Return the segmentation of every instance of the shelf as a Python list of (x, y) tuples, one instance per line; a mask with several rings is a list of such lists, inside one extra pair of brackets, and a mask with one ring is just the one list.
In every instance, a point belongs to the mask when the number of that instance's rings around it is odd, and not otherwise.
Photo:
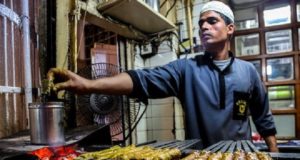
[(147, 35), (151, 35), (176, 29), (175, 25), (159, 13), (155, 11), (149, 6), (144, 2), (140, 0), (105, 0), (103, 1), (97, 5), (97, 8), (101, 15), (105, 16), (109, 16), (118, 21), (125, 24), (129, 25)]
[(83, 19), (87, 22), (93, 24), (102, 28), (106, 30), (107, 31), (111, 31), (116, 33), (122, 36), (130, 39), (139, 40), (144, 40), (148, 38), (149, 37), (145, 34), (137, 30), (132, 28), (128, 28), (126, 25), (118, 23), (116, 23), (107, 19), (100, 14), (96, 7), (98, 3), (94, 0), (90, 0), (85, 2), (81, 0), (80, 0), (78, 1), (77, 2), (77, 7), (80, 8)]

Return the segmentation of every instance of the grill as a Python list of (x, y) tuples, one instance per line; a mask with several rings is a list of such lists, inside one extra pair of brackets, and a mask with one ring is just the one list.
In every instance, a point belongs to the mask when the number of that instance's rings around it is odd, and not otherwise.
[(77, 158), (81, 160), (88, 159), (111, 159), (115, 160), (120, 159), (118, 160), (127, 159), (147, 159), (152, 160), (156, 159), (165, 160), (176, 160), (180, 159), (183, 155), (183, 151), (196, 145), (201, 140), (194, 139), (192, 140), (188, 140), (180, 141), (178, 140), (162, 142), (158, 142), (154, 141), (136, 145), (131, 145), (123, 147), (118, 146), (114, 146), (108, 149), (94, 152), (90, 152), (82, 154)]
[[(134, 145), (137, 147), (149, 146), (150, 147), (158, 150), (169, 149), (176, 149), (180, 150), (181, 154), (180, 158), (184, 158), (196, 152), (202, 152), (199, 150), (191, 149), (198, 145), (201, 141), (197, 139), (193, 139), (191, 140), (186, 140), (180, 141), (182, 140), (162, 141), (153, 141), (147, 142), (140, 144)], [(212, 154), (217, 153), (224, 153), (228, 152), (232, 153), (236, 151), (241, 151), (239, 150), (245, 151), (245, 153), (253, 152), (254, 153), (261, 151), (250, 141), (246, 140), (236, 141), (229, 140), (227, 141), (221, 141), (202, 150), (204, 151), (208, 151)], [(99, 145), (87, 143), (87, 139), (84, 138), (74, 143), (79, 147), (75, 147), (75, 151), (80, 154), (81, 153), (96, 151), (100, 151), (112, 147), (111, 145)], [(291, 159), (300, 160), (300, 153), (278, 153), (264, 152), (268, 155), (275, 160), (286, 160)], [(20, 160), (18, 159), (27, 160), (37, 160), (37, 157), (30, 156), (23, 151), (23, 152), (17, 154), (15, 152), (11, 154), (15, 156), (9, 156), (3, 159), (8, 160)], [(66, 148), (67, 146), (61, 146)], [(90, 138), (93, 140), (95, 138)], [(98, 135), (95, 137), (99, 137)], [(131, 146), (126, 146), (129, 147)]]
[(254, 146), (252, 142), (245, 140), (238, 141), (234, 141), (228, 140), (230, 141), (221, 141), (213, 145), (212, 145), (205, 149), (205, 150), (213, 152), (223, 152), (221, 153), (228, 152), (233, 152), (239, 150), (244, 150), (246, 152), (258, 152), (258, 149)]
[(49, 148), (47, 149), (52, 150), (55, 148), (67, 148), (70, 146), (91, 146), (94, 144), (102, 144), (102, 147), (106, 145), (111, 144), (108, 126), (101, 127), (97, 126), (85, 126), (83, 127), (79, 127), (75, 129), (71, 130), (66, 133), (66, 143), (62, 146), (41, 145), (31, 144), (30, 139), (29, 133), (27, 131), (4, 139), (0, 139), (0, 159), (3, 160), (36, 160), (35, 156), (28, 155), (29, 152), (36, 151), (42, 149)]
[[(240, 151), (242, 150), (246, 152), (251, 152), (255, 153), (256, 152), (260, 152), (251, 141), (245, 140), (235, 141), (230, 140), (226, 141), (221, 141), (208, 147), (203, 150), (208, 151), (211, 153), (215, 153), (219, 152), (224, 153), (228, 152), (232, 153), (236, 151)], [(273, 159), (278, 160), (300, 160), (300, 153), (280, 153), (264, 152), (268, 155)], [(185, 154), (191, 153), (195, 152), (195, 150), (188, 150), (188, 153)]]
[(163, 142), (158, 142), (151, 144), (148, 145), (155, 148), (161, 148), (159, 149), (166, 148), (176, 148), (180, 150), (182, 152), (183, 152), (188, 149), (193, 147), (195, 145), (201, 141), (197, 139), (191, 139), (193, 140), (189, 140), (179, 141), (179, 140)]

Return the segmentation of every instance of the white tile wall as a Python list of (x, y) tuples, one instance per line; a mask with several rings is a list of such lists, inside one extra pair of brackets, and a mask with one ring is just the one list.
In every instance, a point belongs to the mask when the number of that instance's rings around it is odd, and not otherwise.
[(173, 117), (159, 117), (155, 118), (152, 118), (152, 126), (153, 130), (162, 130), (160, 129), (168, 130), (172, 130), (174, 128), (173, 123), (174, 125), (173, 121), (174, 121)]
[(199, 17), (199, 14), (201, 9), (203, 5), (203, 3), (197, 3), (199, 4), (194, 4), (193, 8), (193, 12), (192, 13), (194, 18), (195, 16)]
[(152, 117), (171, 117), (175, 114), (174, 113), (170, 111), (173, 111), (173, 104), (164, 104), (162, 105), (155, 105), (151, 106), (152, 112)]
[(140, 69), (144, 68), (145, 65), (143, 60), (140, 55), (140, 51), (139, 47), (136, 47), (136, 52), (133, 54), (135, 54), (134, 61), (134, 65), (133, 69)]
[(188, 39), (188, 34), (189, 34), (187, 30), (183, 30), (181, 33), (182, 39)]
[(153, 67), (163, 65), (169, 63), (169, 62), (177, 59), (177, 55), (172, 52), (166, 52), (168, 53), (164, 53), (158, 54), (152, 57), (145, 60), (145, 66), (148, 67), (152, 68)]
[(174, 102), (175, 116), (183, 116), (183, 109), (180, 102), (177, 98), (174, 98)]
[(174, 42), (166, 41), (164, 41), (159, 45), (158, 50), (159, 53), (163, 53), (174, 52), (176, 46), (174, 46)]
[(196, 44), (199, 44), (197, 45), (201, 44), (201, 42), (199, 36), (199, 25), (198, 27), (199, 15), (200, 11), (204, 3), (199, 1), (197, 1), (194, 3), (193, 10), (193, 15), (192, 19), (193, 23), (192, 21), (193, 25), (193, 37), (196, 37)]
[(164, 141), (170, 140), (174, 140), (175, 138), (175, 134), (174, 136), (171, 130), (154, 130), (153, 133), (153, 140)]
[(137, 125), (137, 131), (146, 131), (147, 129), (147, 118), (142, 118), (138, 124)]
[(147, 133), (148, 135), (147, 131), (141, 131), (139, 132), (138, 133), (137, 140), (137, 144), (140, 143), (147, 142), (148, 140), (148, 138)]
[(154, 126), (153, 128), (153, 118), (151, 117), (147, 117), (147, 131), (152, 130), (153, 130)]
[(175, 136), (177, 140), (184, 140), (185, 138), (185, 130), (183, 129), (176, 129), (176, 133)]
[(178, 8), (176, 13), (177, 15), (177, 22), (178, 20), (182, 20), (186, 19), (185, 10), (185, 8)]
[(158, 140), (154, 138), (153, 135), (154, 130), (147, 130), (147, 140), (149, 141), (154, 140)]
[(172, 97), (167, 97), (169, 98), (155, 99), (150, 100), (152, 105), (168, 104), (172, 104), (174, 102), (174, 98)]
[(184, 116), (175, 116), (175, 122), (176, 120), (175, 127), (177, 129), (184, 129), (184, 121), (182, 117)]
[(198, 23), (199, 19), (199, 15), (195, 15), (197, 16), (193, 16), (192, 19), (193, 23), (193, 27), (198, 29), (199, 28)]
[(194, 2), (195, 6), (196, 4), (203, 3), (211, 1), (212, 0), (195, 0)]
[(184, 128), (185, 128), (184, 122), (184, 118), (183, 109), (180, 102), (177, 98), (174, 98), (174, 103), (175, 107), (174, 105), (175, 113), (175, 136), (177, 140), (184, 140), (185, 136)]
[(150, 102), (149, 105), (147, 109), (146, 112), (146, 113), (145, 117), (146, 115), (145, 119), (146, 118), (152, 117), (152, 108), (150, 107), (149, 106), (152, 106)]

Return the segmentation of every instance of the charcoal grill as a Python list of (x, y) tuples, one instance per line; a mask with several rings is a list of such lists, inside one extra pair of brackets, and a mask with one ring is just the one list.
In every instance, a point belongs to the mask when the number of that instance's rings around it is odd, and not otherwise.
[[(221, 141), (208, 147), (204, 149), (213, 153), (220, 152), (224, 153), (227, 152), (234, 152), (238, 150), (242, 150), (246, 152), (259, 152), (260, 150), (259, 151), (252, 142), (248, 140), (244, 140), (236, 141), (228, 140), (226, 141)], [(300, 153), (281, 153), (265, 152), (268, 154), (274, 159), (277, 160), (290, 160), (294, 159), (296, 160), (300, 160)], [(189, 152), (191, 152), (190, 150)]]
[(227, 141), (221, 141), (217, 143), (206, 148), (205, 150), (213, 152), (223, 152), (221, 153), (228, 152), (233, 152), (239, 150), (244, 150), (246, 152), (258, 152), (258, 150), (253, 144), (253, 143), (247, 140), (235, 141), (229, 140)]
[[(30, 144), (30, 138), (28, 131), (21, 133), (8, 138), (0, 139), (0, 160), (36, 160), (35, 156), (28, 155), (29, 152), (41, 149), (45, 147), (58, 147), (56, 146)], [(83, 146), (83, 147), (92, 145), (96, 144), (107, 145), (111, 145), (112, 141), (111, 143), (109, 132), (109, 126), (105, 126), (101, 127), (92, 125), (94, 126), (88, 126), (78, 127), (66, 133), (66, 143), (61, 146), (76, 145), (80, 147)]]
[(198, 139), (192, 139), (190, 140), (184, 140), (182, 141), (178, 140), (162, 142), (158, 142), (151, 144), (148, 145), (155, 148), (177, 148), (182, 152), (190, 148), (191, 148), (196, 145), (196, 144), (200, 142), (200, 140)]

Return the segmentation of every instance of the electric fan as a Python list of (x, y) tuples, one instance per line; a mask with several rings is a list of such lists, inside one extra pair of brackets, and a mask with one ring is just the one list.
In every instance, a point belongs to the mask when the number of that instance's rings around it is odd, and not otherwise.
[[(120, 134), (126, 129), (130, 131), (134, 130), (138, 122), (145, 112), (146, 108), (141, 109), (140, 105), (136, 105), (136, 102), (130, 101), (124, 96), (108, 95), (104, 94), (92, 93), (91, 94), (79, 95), (77, 97), (77, 125), (85, 125), (93, 123), (100, 126), (109, 125), (111, 134), (112, 137)], [(107, 63), (95, 63), (77, 70), (79, 75), (88, 79), (96, 79), (104, 77), (110, 77), (122, 72), (121, 68), (115, 65)], [(126, 123), (122, 123), (122, 116), (123, 114), (123, 119)]]

